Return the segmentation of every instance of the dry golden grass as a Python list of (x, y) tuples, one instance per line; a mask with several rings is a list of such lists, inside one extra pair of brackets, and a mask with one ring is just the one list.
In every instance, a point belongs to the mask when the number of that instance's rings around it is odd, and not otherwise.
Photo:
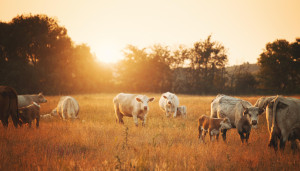
[[(39, 129), (24, 127), (15, 129), (11, 121), (7, 130), (0, 126), (0, 170), (116, 170), (232, 170), (298, 170), (300, 166), (300, 152), (293, 154), (288, 143), (284, 152), (277, 152), (267, 147), (269, 136), (264, 115), (260, 117), (259, 128), (252, 131), (250, 137), (250, 143), (243, 146), (235, 129), (228, 131), (227, 144), (222, 141), (210, 143), (207, 135), (205, 144), (198, 141), (197, 136), (197, 120), (201, 114), (210, 115), (210, 103), (214, 96), (197, 96), (179, 95), (180, 103), (188, 108), (188, 119), (175, 118), (166, 118), (164, 114), (158, 107), (159, 94), (146, 94), (156, 98), (154, 102), (149, 104), (150, 108), (146, 127), (135, 127), (132, 118), (124, 118), (125, 125), (116, 124), (112, 100), (115, 94), (91, 94), (89, 95), (78, 95), (74, 96), (80, 104), (80, 119), (73, 122), (58, 119), (42, 120)], [(48, 103), (42, 105), (41, 114), (49, 113), (57, 104), (60, 96), (48, 96)], [(254, 103), (258, 97), (240, 97)]]

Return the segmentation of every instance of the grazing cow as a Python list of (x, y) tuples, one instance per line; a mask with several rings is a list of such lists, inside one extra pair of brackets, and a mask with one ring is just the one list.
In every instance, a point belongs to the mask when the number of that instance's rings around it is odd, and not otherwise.
[(36, 120), (36, 125), (37, 129), (39, 127), (40, 113), (40, 105), (34, 102), (32, 102), (34, 103), (25, 107), (19, 108), (19, 110), (20, 120), (22, 124), (27, 123), (29, 124), (29, 127), (31, 127), (31, 123), (35, 118)]
[(198, 132), (199, 130), (198, 138), (204, 142), (204, 136), (205, 138), (207, 131), (208, 133), (209, 123), (210, 117), (205, 115), (202, 115), (198, 120)]
[(6, 86), (0, 86), (0, 119), (4, 127), (8, 127), (8, 119), (10, 115), (12, 119), (14, 125), (16, 128), (18, 124), (20, 124), (19, 120), (18, 107), (17, 93), (16, 92), (13, 88)]
[(291, 141), (291, 148), (295, 151), (296, 147), (297, 149), (296, 139), (300, 140), (300, 101), (299, 99), (291, 98), (287, 98), (279, 96), (278, 96), (267, 106), (266, 115), (267, 120), (268, 124), (268, 129), (270, 133), (270, 137), (269, 146), (274, 148), (276, 151), (278, 147), (278, 138), (280, 141), (280, 147), (282, 150), (285, 148), (285, 144), (287, 140)]
[(42, 93), (38, 93), (40, 94), (28, 95), (18, 95), (18, 106), (19, 108), (28, 106), (29, 105), (33, 103), (34, 102), (38, 104), (41, 103), (45, 103), (48, 101), (45, 98)]
[(138, 125), (138, 118), (142, 120), (142, 125), (145, 126), (148, 112), (149, 111), (148, 102), (152, 102), (154, 100), (153, 96), (152, 98), (148, 98), (148, 97), (144, 95), (140, 95), (130, 94), (121, 93), (116, 96), (115, 96), (113, 100), (116, 117), (116, 121), (122, 124), (124, 124), (123, 120), (123, 116), (133, 117), (134, 122), (137, 127)]
[(185, 118), (187, 117), (187, 111), (186, 106), (181, 106), (177, 107), (177, 116), (181, 116)]
[(159, 101), (159, 105), (162, 110), (165, 111), (167, 117), (169, 117), (173, 112), (173, 117), (176, 117), (177, 113), (177, 108), (179, 105), (179, 101), (178, 97), (175, 94), (168, 92), (164, 93), (163, 93)]
[(248, 144), (248, 140), (250, 135), (251, 129), (251, 125), (247, 117), (247, 112), (249, 111), (245, 110), (242, 117), (240, 119), (237, 124), (237, 130), (240, 136), (242, 142), (243, 144), (245, 139)]
[[(249, 117), (247, 117), (252, 126), (252, 127), (256, 128), (256, 127), (258, 123), (258, 116), (263, 113), (264, 110), (258, 107), (253, 106), (250, 102), (240, 99), (237, 98), (224, 95), (219, 95), (212, 101), (211, 106), (211, 117), (214, 118), (223, 118), (228, 117), (231, 123), (233, 128), (236, 128), (237, 123), (243, 115), (244, 109), (246, 108), (248, 112)], [(222, 135), (224, 140), (226, 139), (226, 130), (225, 130)]]
[(271, 101), (277, 97), (275, 96), (271, 96), (267, 97), (262, 97), (257, 100), (254, 106), (257, 107), (261, 108), (262, 109), (266, 110), (266, 108)]
[[(213, 141), (214, 136), (216, 136), (217, 141), (221, 130), (227, 130), (232, 128), (230, 121), (228, 118), (220, 118), (222, 119), (216, 118), (211, 118), (208, 116), (203, 115), (199, 118), (198, 123), (198, 127), (199, 133), (198, 137), (202, 139), (203, 142), (204, 140), (207, 132), (208, 132), (210, 136), (210, 141)], [(202, 135), (203, 134), (205, 135)]]
[(58, 115), (62, 117), (62, 119), (77, 119), (78, 117), (79, 109), (79, 105), (77, 101), (73, 97), (69, 96), (64, 96), (62, 97), (61, 97), (58, 104), (56, 108), (52, 110), (51, 115), (56, 116)]

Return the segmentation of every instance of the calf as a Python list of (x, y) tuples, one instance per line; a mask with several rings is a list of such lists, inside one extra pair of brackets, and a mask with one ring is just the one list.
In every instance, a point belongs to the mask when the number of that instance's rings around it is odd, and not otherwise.
[(204, 142), (204, 139), (208, 130), (209, 126), (209, 121), (210, 117), (205, 115), (202, 115), (198, 120), (198, 132), (199, 130), (198, 138)]
[(246, 139), (247, 144), (248, 142), (248, 140), (250, 135), (251, 129), (251, 125), (247, 117), (247, 113), (244, 112), (244, 114), (238, 122), (237, 125), (237, 132), (239, 133), (242, 143), (244, 143), (244, 139)]
[(177, 116), (181, 116), (185, 118), (187, 117), (187, 111), (186, 106), (181, 106), (177, 107)]
[(30, 124), (29, 125), (29, 127), (31, 127), (31, 123), (35, 118), (36, 120), (36, 125), (37, 129), (39, 127), (40, 113), (40, 105), (36, 104), (38, 103), (32, 102), (34, 103), (30, 105), (25, 107), (19, 108), (20, 118), (20, 120), (21, 124), (26, 123)]
[[(198, 137), (203, 139), (202, 140), (203, 140), (203, 142), (207, 132), (208, 132), (210, 136), (210, 141), (213, 141), (214, 137), (215, 135), (217, 140), (218, 140), (219, 135), (220, 131), (225, 130), (231, 129), (232, 127), (229, 119), (227, 118), (220, 118), (222, 119), (216, 118), (211, 118), (207, 116), (202, 115), (199, 119), (198, 124), (199, 135)], [(201, 132), (202, 134), (202, 130), (204, 130), (204, 133), (203, 138), (202, 137)]]

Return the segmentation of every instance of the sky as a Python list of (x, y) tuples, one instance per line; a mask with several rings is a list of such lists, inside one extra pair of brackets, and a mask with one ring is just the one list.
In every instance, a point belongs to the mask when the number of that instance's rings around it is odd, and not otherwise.
[(84, 43), (91, 47), (91, 51), (97, 56), (98, 60), (105, 62), (116, 62), (123, 58), (122, 50), (129, 44), (142, 48), (146, 48), (158, 44), (169, 47), (173, 49), (181, 45), (191, 48), (195, 42), (202, 41), (206, 39), (209, 35), (212, 35), (212, 40), (220, 42), (228, 51), (228, 65), (241, 64), (245, 62), (256, 63), (259, 56), (263, 51), (267, 43), (272, 42), (278, 39), (285, 39), (290, 42), (294, 42), (296, 38), (300, 38), (300, 0), (46, 0), (0, 0), (0, 21), (7, 22), (18, 15), (25, 14), (45, 14), (58, 20), (59, 25), (63, 26), (68, 30), (68, 34), (76, 44), (80, 44)]

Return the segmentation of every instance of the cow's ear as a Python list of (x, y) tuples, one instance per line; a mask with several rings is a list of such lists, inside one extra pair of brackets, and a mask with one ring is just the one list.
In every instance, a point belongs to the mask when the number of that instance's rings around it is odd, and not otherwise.
[(149, 103), (150, 102), (154, 101), (155, 98), (153, 97), (149, 99)]
[(138, 102), (142, 102), (142, 100), (141, 99), (137, 97), (136, 99)]
[(166, 99), (168, 98), (164, 95), (163, 97)]
[(263, 113), (264, 111), (264, 109), (263, 108), (259, 108), (259, 115)]

